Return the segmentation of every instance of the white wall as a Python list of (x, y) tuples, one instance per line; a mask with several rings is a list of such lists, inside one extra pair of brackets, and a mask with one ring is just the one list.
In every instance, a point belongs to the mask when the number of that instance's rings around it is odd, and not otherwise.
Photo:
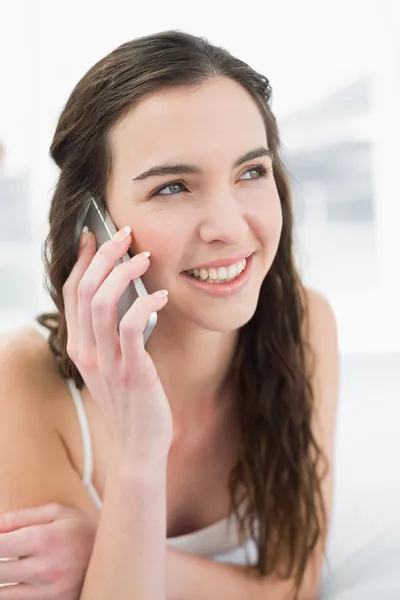
[(24, 0), (0, 0), (0, 140), (4, 142), (7, 148), (6, 165), (7, 171), (11, 173), (18, 173), (28, 168), (29, 158), (27, 147), (27, 130), (29, 126), (28, 117), (32, 85), (30, 80), (29, 49), (30, 40), (29, 27), (29, 17)]

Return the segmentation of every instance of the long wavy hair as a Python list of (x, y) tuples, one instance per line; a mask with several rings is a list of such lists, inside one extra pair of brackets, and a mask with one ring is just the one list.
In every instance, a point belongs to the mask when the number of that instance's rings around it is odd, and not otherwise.
[[(49, 218), (50, 229), (44, 248), (47, 287), (58, 312), (39, 315), (38, 321), (50, 328), (49, 343), (59, 362), (63, 377), (72, 377), (79, 388), (83, 386), (82, 376), (67, 354), (67, 334), (62, 289), (76, 259), (73, 242), (76, 225), (87, 192), (104, 199), (112, 160), (108, 136), (112, 127), (145, 96), (170, 87), (197, 85), (214, 76), (226, 76), (242, 85), (254, 99), (263, 115), (269, 146), (273, 152), (273, 167), (283, 215), (283, 227), (277, 254), (261, 288), (257, 309), (249, 322), (240, 329), (231, 374), (239, 396), (239, 412), (242, 454), (230, 475), (229, 488), (232, 510), (242, 534), (249, 531), (258, 548), (257, 568), (260, 575), (276, 574), (285, 579), (293, 577), (297, 594), (304, 577), (307, 562), (320, 540), (325, 539), (326, 521), (321, 486), (320, 461), (325, 459), (312, 431), (314, 402), (311, 384), (312, 370), (312, 354), (304, 335), (307, 309), (302, 285), (295, 265), (293, 249), (293, 219), (288, 179), (281, 161), (278, 128), (270, 107), (271, 88), (268, 80), (224, 49), (210, 44), (206, 39), (177, 31), (168, 31), (136, 39), (122, 45), (92, 67), (73, 90), (60, 116), (51, 146), (51, 156), (61, 170), (52, 200)], [(243, 500), (238, 493), (239, 489), (246, 490), (246, 512), (239, 511)]]

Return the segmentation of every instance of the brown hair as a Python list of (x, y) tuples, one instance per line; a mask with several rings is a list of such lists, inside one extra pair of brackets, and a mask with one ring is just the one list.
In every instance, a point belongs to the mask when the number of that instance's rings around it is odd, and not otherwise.
[[(268, 80), (222, 48), (211, 45), (207, 40), (177, 31), (170, 31), (144, 37), (124, 44), (94, 65), (75, 87), (60, 117), (51, 147), (51, 155), (61, 171), (52, 201), (49, 218), (50, 230), (45, 246), (45, 260), (49, 292), (59, 312), (39, 316), (38, 320), (49, 327), (51, 348), (59, 357), (63, 377), (73, 377), (79, 388), (84, 384), (81, 375), (66, 353), (67, 336), (62, 289), (76, 259), (72, 242), (78, 217), (87, 191), (104, 200), (105, 188), (112, 164), (107, 140), (111, 129), (143, 97), (168, 87), (196, 85), (216, 75), (228, 77), (240, 83), (254, 98), (264, 118), (269, 145), (274, 154), (273, 166), (283, 214), (283, 229), (276, 257), (262, 285), (257, 308), (253, 317), (240, 331), (232, 371), (239, 395), (242, 454), (231, 475), (229, 486), (232, 508), (243, 534), (248, 528), (258, 548), (258, 570), (261, 575), (279, 572), (284, 579), (294, 576), (297, 591), (303, 578), (306, 564), (318, 542), (325, 534), (325, 516), (318, 467), (323, 456), (312, 432), (313, 403), (309, 354), (303, 330), (306, 313), (303, 289), (294, 263), (292, 243), (293, 218), (288, 183), (279, 153), (279, 132), (270, 107), (271, 88)], [(240, 514), (238, 492), (240, 484), (245, 486), (248, 503), (245, 514)]]

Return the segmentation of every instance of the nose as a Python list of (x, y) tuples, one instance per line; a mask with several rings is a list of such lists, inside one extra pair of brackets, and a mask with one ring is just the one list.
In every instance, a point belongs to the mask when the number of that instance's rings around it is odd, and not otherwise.
[(199, 235), (202, 241), (209, 243), (216, 241), (222, 242), (228, 245), (239, 245), (247, 234), (249, 230), (249, 226), (246, 219), (243, 209), (238, 200), (233, 193), (226, 192), (222, 193), (217, 193), (210, 195), (204, 203), (202, 218), (199, 230)]

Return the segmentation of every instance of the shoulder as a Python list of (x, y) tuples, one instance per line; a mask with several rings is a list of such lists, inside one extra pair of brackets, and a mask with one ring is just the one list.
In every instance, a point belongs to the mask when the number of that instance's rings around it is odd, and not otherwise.
[(302, 294), (304, 303), (306, 310), (306, 316), (303, 325), (303, 336), (312, 353), (312, 373), (317, 394), (322, 392), (321, 386), (327, 390), (331, 391), (332, 400), (337, 396), (339, 351), (338, 348), (338, 335), (336, 318), (332, 307), (328, 301), (321, 293), (309, 288), (305, 288)]
[(0, 490), (0, 512), (56, 501), (67, 501), (71, 497), (71, 504), (82, 495), (79, 478), (71, 465), (68, 452), (58, 431), (56, 425), (63, 402), (68, 392), (66, 385), (58, 370), (58, 366), (45, 339), (33, 328), (26, 327), (8, 332), (0, 336), (0, 456), (7, 456), (7, 460), (0, 461), (0, 479), (2, 483)]
[(8, 435), (13, 435), (22, 448), (33, 435), (38, 436), (39, 431), (44, 435), (43, 439), (50, 437), (56, 421), (57, 411), (60, 407), (66, 386), (58, 370), (57, 362), (50, 349), (47, 340), (35, 329), (29, 326), (9, 331), (0, 335), (0, 437), (4, 434), (1, 423), (7, 423)]
[(302, 297), (306, 310), (306, 319), (304, 325), (304, 334), (306, 339), (311, 345), (320, 347), (324, 339), (331, 346), (337, 346), (337, 327), (335, 315), (332, 307), (326, 298), (319, 292), (310, 288), (304, 288), (302, 292)]
[[(49, 354), (50, 350), (47, 341), (43, 335), (41, 335), (33, 325), (28, 325), (0, 333), (0, 351), (2, 358), (7, 361), (7, 367), (17, 368), (22, 362), (24, 368), (33, 366), (37, 367), (39, 363), (43, 366), (44, 364), (49, 365)], [(0, 364), (0, 368), (2, 368), (3, 364)]]
[[(308, 363), (310, 381), (313, 391), (314, 406), (312, 424), (315, 440), (322, 453), (324, 460), (318, 462), (318, 471), (320, 478), (322, 498), (328, 529), (331, 516), (334, 484), (333, 473), (334, 473), (335, 437), (336, 421), (338, 398), (339, 362), (338, 339), (336, 319), (332, 308), (326, 298), (317, 291), (305, 288), (302, 293), (306, 311), (306, 318), (304, 322), (304, 339), (311, 352), (311, 359)], [(316, 562), (311, 561), (307, 574), (305, 589), (309, 586), (313, 591), (311, 596), (316, 597), (321, 575), (326, 541), (325, 535), (315, 554)]]
[(26, 410), (40, 410), (43, 416), (43, 410), (49, 402), (49, 398), (54, 398), (63, 385), (56, 360), (52, 354), (47, 341), (35, 328), (26, 326), (22, 328), (9, 331), (0, 335), (0, 411), (15, 409), (17, 402), (20, 409), (23, 403)]
[(314, 403), (314, 429), (316, 436), (324, 450), (331, 464), (333, 460), (334, 448), (334, 440), (339, 390), (339, 354), (337, 325), (334, 311), (326, 298), (317, 291), (305, 288), (302, 294), (306, 310), (306, 316), (303, 327), (304, 331), (303, 335), (307, 346), (310, 350), (308, 363), (310, 381), (313, 389)]

